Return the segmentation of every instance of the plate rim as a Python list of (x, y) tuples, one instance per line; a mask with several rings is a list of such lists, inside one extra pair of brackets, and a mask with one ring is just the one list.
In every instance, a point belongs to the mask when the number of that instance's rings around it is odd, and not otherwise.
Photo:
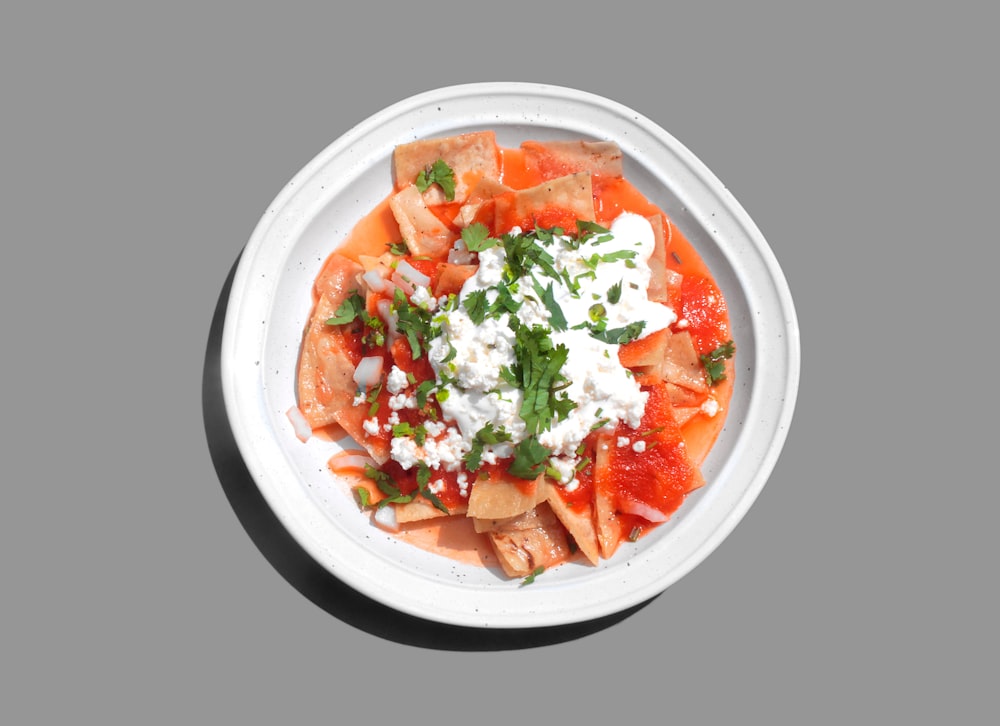
[[(224, 405), (236, 444), (251, 476), (271, 510), (296, 542), (328, 572), (364, 595), (404, 613), (447, 624), (480, 627), (539, 627), (588, 621), (628, 609), (658, 595), (694, 569), (720, 545), (745, 516), (769, 478), (784, 446), (795, 408), (801, 367), (798, 323), (790, 289), (773, 252), (747, 212), (706, 165), (662, 127), (624, 104), (589, 92), (557, 85), (520, 82), (491, 82), (454, 85), (425, 91), (401, 100), (369, 116), (329, 144), (299, 170), (266, 208), (242, 251), (234, 273), (224, 316), (220, 362)], [(525, 609), (431, 611), (422, 602), (411, 601), (363, 579), (349, 568), (340, 567), (307, 533), (313, 523), (299, 511), (291, 511), (280, 490), (263, 473), (268, 468), (258, 456), (246, 418), (248, 405), (240, 385), (240, 371), (236, 356), (242, 308), (250, 294), (266, 289), (262, 283), (255, 288), (252, 278), (255, 260), (279, 216), (277, 212), (287, 213), (309, 181), (334, 158), (387, 123), (406, 117), (429, 104), (484, 96), (527, 98), (592, 105), (627, 118), (663, 143), (668, 152), (700, 179), (738, 224), (767, 272), (767, 279), (783, 316), (785, 377), (781, 405), (763, 454), (755, 464), (754, 475), (714, 530), (701, 537), (699, 543), (681, 565), (671, 568), (671, 577), (648, 582), (645, 586), (631, 590), (628, 597), (615, 602), (585, 603), (571, 613), (538, 607), (538, 598), (528, 595), (530, 587), (518, 593)], [(301, 209), (292, 211), (309, 217), (310, 205), (304, 204)], [(760, 383), (760, 376), (754, 376), (754, 387)], [(434, 587), (450, 588), (437, 582)], [(731, 263), (738, 275), (739, 266)]]

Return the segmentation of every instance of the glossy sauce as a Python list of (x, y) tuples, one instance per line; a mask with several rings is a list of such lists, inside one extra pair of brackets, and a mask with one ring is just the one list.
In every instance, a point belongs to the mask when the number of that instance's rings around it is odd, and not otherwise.
[[(684, 275), (680, 290), (671, 301), (679, 317), (686, 320), (698, 353), (705, 354), (731, 339), (726, 305), (709, 269), (680, 230), (626, 179), (609, 179), (593, 176), (596, 223), (606, 227), (625, 210), (645, 216), (661, 215), (667, 246), (667, 267)], [(472, 519), (461, 515), (426, 520), (404, 525), (395, 537), (429, 551), (470, 564), (490, 566), (498, 563), (486, 536), (474, 532)], [(662, 511), (673, 512), (682, 504), (687, 491), (681, 487), (643, 491), (641, 486), (653, 486), (654, 472), (688, 466), (669, 456), (670, 446), (654, 446), (644, 452), (612, 445), (609, 453), (613, 463), (612, 488), (657, 504)], [(692, 464), (700, 466), (721, 431), (732, 392), (734, 369), (731, 359), (726, 361), (726, 378), (711, 389), (720, 411), (713, 417), (697, 415), (682, 427), (656, 434), (685, 442)], [(379, 257), (390, 244), (400, 241), (399, 229), (388, 204), (394, 191), (359, 222), (335, 252), (355, 260), (364, 255)], [(521, 149), (501, 149), (501, 182), (514, 189), (528, 188), (542, 181), (537, 172), (526, 169)], [(399, 339), (386, 363), (413, 372), (420, 381), (434, 376), (426, 359), (413, 360), (404, 339)], [(382, 468), (393, 476), (402, 493), (416, 490), (415, 468), (407, 472), (392, 460)], [(592, 499), (592, 465), (578, 472), (579, 488), (563, 497), (569, 503)], [(439, 470), (433, 476), (448, 483), (440, 497), (446, 506), (454, 507), (464, 502), (457, 498), (456, 473)], [(662, 390), (652, 389), (644, 422), (662, 420), (663, 406), (670, 406)], [(432, 289), (442, 270), (440, 261), (416, 261), (413, 265), (432, 278)], [(443, 205), (435, 210), (440, 219), (457, 231), (452, 220), (459, 205)], [(535, 219), (537, 226), (575, 228), (575, 220)], [(583, 456), (595, 460), (596, 436), (588, 438)], [(626, 533), (633, 524), (640, 528), (644, 520), (622, 513)], [(616, 434), (636, 438), (636, 432), (622, 423)], [(383, 390), (378, 397), (379, 406), (387, 405), (388, 393)], [(416, 412), (399, 411), (401, 420), (405, 421)], [(561, 175), (565, 170), (544, 168), (550, 175)], [(392, 434), (386, 431), (378, 436), (388, 440)], [(497, 473), (484, 465), (483, 469), (492, 476)], [(371, 484), (361, 475), (357, 483)]]

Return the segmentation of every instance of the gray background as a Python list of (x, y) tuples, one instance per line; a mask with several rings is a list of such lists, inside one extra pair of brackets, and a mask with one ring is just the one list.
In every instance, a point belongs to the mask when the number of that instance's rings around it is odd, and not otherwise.
[[(555, 12), (539, 3), (366, 5), (346, 12), (292, 4), (6, 4), (0, 14), (3, 390), (5, 409), (0, 545), (3, 578), (0, 719), (7, 723), (254, 723), (412, 719), (489, 724), (560, 716), (579, 723), (768, 721), (772, 723), (974, 723), (995, 712), (997, 661), (995, 406), (995, 310), (997, 122), (995, 24), (971, 2), (918, 10), (912, 3), (714, 4), (664, 9), (653, 19), (645, 4), (621, 1)], [(730, 538), (697, 569), (645, 607), (604, 628), (496, 643), (475, 634), (424, 631), (356, 602), (337, 610), (338, 590), (291, 553), (250, 497), (216, 474), (239, 466), (205, 436), (216, 425), (205, 357), (227, 277), (265, 206), (302, 165), (353, 125), (395, 101), (442, 85), (487, 80), (524, 80), (570, 86), (612, 98), (655, 120), (702, 159), (731, 190), (766, 236), (789, 280), (802, 328), (802, 377), (798, 405), (783, 454), (760, 498)]]

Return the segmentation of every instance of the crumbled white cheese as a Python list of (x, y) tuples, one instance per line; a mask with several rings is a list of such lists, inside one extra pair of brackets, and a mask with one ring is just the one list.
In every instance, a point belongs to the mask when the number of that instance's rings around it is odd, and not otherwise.
[(719, 412), (720, 408), (718, 401), (714, 398), (710, 397), (701, 404), (700, 410), (709, 417), (714, 417)]
[[(538, 433), (538, 441), (552, 452), (551, 466), (566, 487), (577, 486), (575, 451), (592, 431), (603, 428), (611, 432), (621, 421), (633, 428), (639, 427), (648, 396), (618, 359), (618, 345), (595, 338), (586, 327), (599, 318), (609, 332), (644, 320), (640, 338), (675, 324), (677, 316), (669, 306), (649, 300), (646, 292), (651, 275), (648, 259), (656, 244), (651, 226), (643, 216), (625, 212), (611, 224), (610, 235), (600, 234), (577, 246), (566, 236), (545, 247), (562, 279), (556, 280), (535, 266), (531, 274), (507, 289), (518, 307), (516, 316), (522, 326), (545, 326), (553, 345), (568, 348), (568, 358), (561, 372), (568, 384), (560, 392), (576, 404), (566, 417)], [(445, 423), (425, 422), (426, 438), (422, 447), (409, 437), (392, 438), (391, 456), (406, 469), (421, 460), (434, 469), (461, 470), (461, 457), (471, 449), (476, 434), (488, 425), (509, 434), (511, 441), (482, 447), (482, 461), (489, 464), (512, 455), (514, 446), (528, 434), (520, 413), (524, 393), (500, 374), (516, 365), (515, 345), (517, 340), (508, 311), (492, 309), (480, 323), (474, 323), (463, 303), (473, 294), (482, 294), (490, 307), (499, 299), (498, 289), (509, 269), (503, 244), (478, 251), (478, 270), (464, 283), (456, 304), (442, 298), (434, 321), (440, 332), (428, 341), (428, 359), (438, 378), (440, 406)], [(405, 395), (406, 381), (393, 369), (387, 380), (390, 410), (416, 407), (415, 397)], [(426, 288), (417, 285), (410, 301), (420, 306), (433, 300)], [(552, 329), (553, 302), (568, 322), (565, 330)], [(461, 477), (459, 491), (466, 492), (471, 482)], [(618, 446), (627, 446), (630, 439), (620, 436)], [(632, 446), (638, 452), (646, 443), (641, 441)], [(543, 301), (541, 292), (548, 290), (549, 300)]]
[(397, 366), (393, 366), (386, 378), (386, 387), (390, 394), (397, 394), (404, 390), (409, 385), (409, 381), (406, 372), (401, 369)]
[(568, 484), (575, 476), (578, 461), (574, 458), (553, 457), (548, 460), (553, 473), (558, 474), (557, 483), (564, 484)]
[(427, 287), (420, 285), (415, 285), (414, 290), (410, 297), (410, 302), (414, 305), (426, 310), (431, 311), (435, 310), (437, 306), (437, 300), (431, 294)]
[(375, 416), (365, 420), (362, 425), (365, 432), (372, 436), (375, 436), (379, 434), (381, 425)]
[(632, 445), (632, 450), (637, 453), (643, 453), (646, 449), (646, 442), (643, 440), (636, 440)]
[(405, 409), (416, 409), (416, 398), (403, 393), (399, 393), (390, 396), (388, 403), (389, 408), (394, 411), (397, 411)]

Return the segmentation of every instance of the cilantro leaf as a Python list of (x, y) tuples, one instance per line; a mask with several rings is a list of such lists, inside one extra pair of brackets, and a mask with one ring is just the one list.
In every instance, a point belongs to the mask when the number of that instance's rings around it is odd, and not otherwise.
[(610, 287), (607, 293), (607, 299), (609, 303), (616, 304), (620, 301), (622, 292), (622, 281), (620, 281)]
[[(576, 224), (578, 236), (581, 243), (591, 241), (595, 244), (607, 241), (610, 237), (610, 229), (596, 223), (583, 220), (577, 220)], [(595, 235), (598, 239), (591, 240)]]
[(535, 581), (536, 577), (544, 573), (546, 567), (542, 566), (538, 566), (527, 576), (521, 581), (521, 586), (523, 586), (531, 584)]
[(469, 294), (463, 301), (463, 305), (472, 322), (477, 326), (482, 324), (486, 318), (489, 307), (486, 290), (476, 290)]
[(623, 327), (604, 330), (599, 330), (595, 328), (591, 328), (590, 336), (609, 344), (625, 344), (638, 338), (645, 326), (645, 321), (637, 321), (629, 324)]
[(499, 240), (489, 237), (489, 231), (486, 225), (477, 222), (466, 227), (462, 230), (461, 235), (463, 241), (469, 251), (478, 252), (491, 248), (499, 244)]
[(539, 442), (535, 436), (529, 436), (517, 444), (514, 449), (514, 457), (507, 472), (516, 477), (527, 480), (534, 480), (544, 471), (546, 462), (551, 455), (551, 451)]
[(699, 356), (700, 360), (705, 368), (709, 380), (709, 384), (713, 386), (726, 379), (725, 370), (725, 360), (731, 358), (735, 352), (735, 347), (734, 342), (730, 340), (709, 353)]
[(421, 171), (418, 175), (415, 183), (419, 191), (422, 193), (429, 189), (432, 184), (438, 184), (444, 193), (446, 200), (450, 201), (454, 200), (456, 184), (455, 176), (453, 171), (443, 159), (438, 159), (432, 166), (427, 169)]
[(546, 328), (542, 326), (526, 326), (516, 324), (516, 319), (511, 320), (515, 334), (514, 351), (515, 363), (509, 366), (509, 373), (501, 371), (501, 377), (521, 389), (523, 396), (519, 414), (525, 424), (528, 433), (532, 434), (549, 429), (554, 419), (562, 419), (577, 405), (564, 395), (559, 396), (557, 392), (568, 385), (568, 379), (560, 372), (568, 357), (569, 350), (564, 344), (554, 345)]
[(540, 297), (542, 302), (550, 314), (549, 322), (552, 328), (557, 331), (566, 331), (568, 323), (562, 310), (557, 301), (555, 300), (553, 283), (550, 282), (547, 287), (543, 289), (540, 284), (536, 281), (533, 286)]
[(365, 465), (365, 476), (373, 481), (381, 492), (387, 496), (377, 504), (380, 509), (392, 503), (408, 503), (413, 500), (413, 494), (403, 494), (389, 475), (369, 464)]
[(527, 275), (532, 267), (537, 266), (541, 268), (547, 277), (561, 281), (561, 276), (554, 266), (555, 259), (540, 242), (552, 242), (552, 230), (535, 230), (522, 234), (506, 234), (501, 239), (506, 255), (505, 277), (509, 283)]
[(397, 330), (406, 337), (411, 349), (413, 359), (419, 358), (422, 353), (422, 341), (431, 338), (431, 315), (427, 310), (411, 304), (401, 289), (396, 288), (390, 310), (395, 313), (397, 318), (396, 323)]
[(365, 301), (357, 291), (353, 291), (341, 304), (330, 318), (326, 320), (326, 325), (339, 325), (351, 323), (365, 310)]
[(431, 472), (430, 467), (424, 460), (417, 462), (418, 468), (416, 477), (419, 493), (431, 502), (434, 506), (445, 514), (450, 514), (450, 512), (437, 495), (429, 489), (429, 485)]
[(481, 464), (481, 459), (485, 446), (510, 441), (512, 436), (502, 428), (494, 430), (492, 422), (487, 422), (485, 426), (478, 431), (474, 437), (471, 446), (470, 451), (463, 456), (463, 461), (467, 469), (474, 472), (480, 468)]

